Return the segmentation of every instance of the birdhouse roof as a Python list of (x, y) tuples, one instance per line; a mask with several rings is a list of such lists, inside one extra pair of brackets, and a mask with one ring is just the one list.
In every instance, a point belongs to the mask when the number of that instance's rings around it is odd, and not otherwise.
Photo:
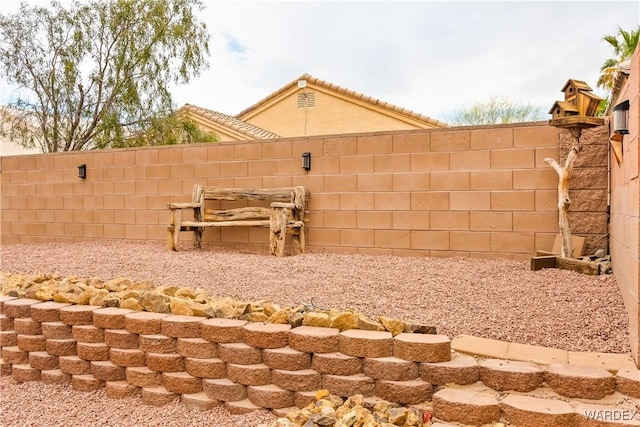
[(562, 110), (567, 111), (578, 113), (579, 113), (578, 107), (573, 104), (573, 103), (566, 101), (556, 101), (553, 105), (551, 109), (549, 110), (548, 114), (552, 114), (556, 107), (557, 106), (559, 106)]
[(573, 79), (569, 79), (565, 84), (561, 90), (561, 91), (565, 91), (569, 85), (573, 85), (577, 90), (582, 91), (592, 91), (592, 89), (586, 82), (578, 80)]

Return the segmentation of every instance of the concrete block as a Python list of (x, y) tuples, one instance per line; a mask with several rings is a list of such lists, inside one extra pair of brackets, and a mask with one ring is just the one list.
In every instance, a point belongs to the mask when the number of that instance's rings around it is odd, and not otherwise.
[(508, 423), (522, 427), (536, 427), (540, 426), (553, 427), (563, 427), (573, 425), (575, 414), (572, 406), (568, 403), (564, 401), (552, 399), (545, 399), (529, 396), (510, 394), (503, 399), (501, 405), (504, 416)]
[(110, 348), (110, 360), (114, 365), (124, 367), (138, 367), (145, 366), (146, 356), (145, 352), (141, 350), (137, 349), (130, 349)]
[(198, 316), (174, 315), (170, 315), (163, 318), (162, 319), (161, 333), (167, 336), (177, 338), (199, 338), (201, 335), (200, 326), (203, 318)]
[(295, 350), (289, 347), (282, 347), (284, 348), (270, 349), (264, 349), (262, 353), (263, 363), (273, 369), (287, 370), (292, 371), (309, 369), (311, 365), (311, 355), (308, 353)]
[(2, 330), (4, 331), (0, 331), (0, 348), (17, 346), (17, 333), (13, 330)]
[(635, 368), (633, 369), (622, 369), (618, 371), (615, 377), (616, 383), (616, 391), (640, 400), (640, 370)]
[(289, 347), (300, 352), (313, 353), (333, 353), (339, 351), (339, 344), (340, 330), (335, 328), (327, 328), (308, 326), (303, 326), (292, 329), (289, 333)]
[(51, 370), (58, 369), (59, 366), (58, 357), (59, 356), (51, 355), (45, 351), (38, 352), (29, 352), (29, 364), (32, 368), (40, 370)]
[(242, 415), (254, 412), (263, 409), (263, 408), (254, 404), (247, 399), (240, 401), (226, 401), (224, 404), (226, 410), (233, 415)]
[(112, 381), (110, 382), (119, 381), (124, 381), (126, 378), (126, 370), (124, 367), (118, 366), (109, 361), (92, 361), (90, 371), (93, 376), (97, 379), (104, 381)]
[(65, 324), (61, 322), (41, 322), (42, 333), (46, 339), (72, 339), (72, 326)]
[(132, 310), (112, 307), (98, 308), (93, 313), (93, 325), (98, 328), (109, 329), (125, 329), (125, 315), (131, 313), (136, 313)]
[(286, 324), (262, 323), (248, 323), (242, 327), (242, 341), (250, 346), (260, 348), (280, 348), (288, 346), (288, 335), (292, 325)]
[(31, 317), (34, 321), (39, 322), (60, 322), (60, 310), (61, 308), (70, 306), (72, 304), (65, 303), (61, 303), (53, 301), (48, 301), (46, 302), (42, 302), (31, 306)]
[(77, 342), (72, 339), (46, 339), (45, 346), (46, 352), (52, 355), (59, 356), (70, 356), (77, 355)]
[(128, 332), (126, 329), (104, 329), (104, 341), (106, 345), (112, 348), (129, 349), (137, 349), (139, 345), (139, 335)]
[(176, 372), (172, 373), (162, 373), (163, 381), (163, 386), (169, 391), (179, 394), (189, 394), (202, 392), (202, 379), (191, 375), (186, 372)]
[(186, 372), (195, 377), (213, 379), (226, 377), (226, 363), (217, 358), (212, 358), (206, 359), (185, 357), (185, 368)]
[(71, 375), (84, 375), (90, 373), (90, 362), (82, 359), (76, 356), (59, 356), (59, 368), (63, 373)]
[(124, 319), (124, 328), (131, 333), (142, 335), (155, 335), (161, 333), (162, 325), (162, 319), (168, 314), (148, 312), (134, 312), (132, 313), (125, 314)]
[(12, 378), (15, 382), (19, 383), (31, 381), (40, 381), (40, 370), (33, 368), (28, 364), (12, 364)]
[(394, 337), (393, 342), (393, 355), (402, 359), (417, 362), (442, 362), (451, 360), (451, 341), (446, 335), (426, 334), (402, 333)]
[(500, 405), (496, 397), (490, 394), (470, 391), (459, 389), (442, 389), (434, 394), (432, 400), (433, 416), (444, 421), (454, 422), (472, 425), (480, 425), (492, 423), (497, 423), (500, 419)]
[(365, 397), (373, 396), (375, 389), (375, 383), (373, 379), (362, 374), (344, 376), (325, 374), (322, 377), (322, 384), (323, 388), (329, 390), (330, 393), (343, 397), (349, 397), (357, 394), (361, 394)]
[(13, 329), (17, 335), (42, 335), (41, 322), (37, 322), (30, 318), (19, 318), (15, 319), (7, 318), (12, 320), (14, 325)]
[(42, 335), (25, 335), (17, 334), (17, 345), (21, 350), (29, 352), (35, 352), (46, 351), (46, 338)]
[(346, 376), (362, 373), (362, 358), (350, 356), (338, 352), (332, 353), (314, 354), (312, 357), (311, 368), (323, 374)]
[(211, 342), (218, 343), (238, 343), (242, 341), (242, 327), (248, 323), (245, 321), (235, 319), (215, 318), (202, 320), (200, 325), (202, 338)]
[(92, 325), (72, 325), (72, 336), (75, 341), (85, 343), (104, 343), (104, 330), (96, 327)]
[(161, 386), (163, 381), (161, 372), (153, 371), (145, 366), (140, 367), (127, 367), (125, 371), (126, 381), (133, 386), (141, 388), (149, 388)]
[(115, 399), (122, 399), (127, 398), (134, 397), (140, 394), (140, 388), (132, 385), (125, 381), (107, 381), (105, 385), (105, 389), (107, 397)]
[(368, 376), (376, 380), (403, 381), (414, 380), (418, 378), (419, 372), (419, 367), (417, 363), (394, 357), (384, 357), (380, 358), (363, 358), (363, 373)]
[(432, 385), (419, 379), (415, 379), (404, 381), (397, 381), (377, 380), (375, 383), (375, 395), (381, 398), (391, 402), (399, 403), (403, 405), (423, 403), (431, 399), (433, 392)]
[(487, 386), (499, 391), (512, 390), (523, 392), (529, 392), (541, 386), (544, 380), (544, 370), (539, 366), (529, 362), (523, 362), (495, 359), (488, 359), (479, 362), (480, 372), (480, 380)]
[(187, 408), (191, 410), (208, 411), (215, 407), (223, 404), (221, 401), (209, 398), (204, 392), (197, 392), (199, 393), (183, 394), (181, 397), (181, 401)]
[(257, 406), (264, 408), (282, 408), (294, 406), (294, 393), (290, 391), (281, 388), (275, 385), (269, 384), (270, 385), (252, 386), (248, 386), (247, 391), (248, 399)]
[(53, 370), (45, 370), (41, 371), (40, 379), (43, 383), (51, 385), (63, 385), (71, 383), (72, 375), (64, 373), (59, 369), (55, 369)]
[(65, 307), (60, 308), (60, 321), (66, 324), (71, 325), (93, 325), (93, 311), (102, 307), (98, 306), (86, 305), (70, 305)]
[(483, 357), (484, 358), (491, 358), (506, 359), (510, 344), (509, 342), (495, 340), (467, 335), (458, 335), (451, 341), (451, 348), (457, 352), (460, 353)]
[(290, 371), (286, 370), (280, 370), (274, 369), (271, 374), (272, 383), (280, 387), (285, 390), (296, 391), (311, 391), (320, 389), (322, 386), (322, 375), (316, 371), (311, 369)]
[(163, 406), (175, 400), (180, 396), (167, 390), (163, 387), (152, 387), (150, 388), (142, 388), (140, 392), (140, 396), (143, 402), (144, 403), (151, 406)]
[(226, 363), (241, 364), (246, 364), (246, 365), (262, 363), (262, 351), (258, 348), (252, 347), (243, 343), (222, 343), (218, 345), (218, 357)]
[(4, 296), (3, 305), (3, 310), (2, 314), (12, 318), (31, 318), (31, 306), (35, 304), (41, 303), (41, 301), (34, 299), (20, 298), (10, 299)]
[(9, 346), (7, 347), (2, 347), (1, 352), (2, 360), (7, 363), (14, 365), (23, 364), (29, 364), (28, 352), (22, 350), (16, 346)]
[(271, 369), (264, 364), (240, 365), (239, 364), (227, 363), (227, 377), (232, 381), (239, 384), (250, 385), (265, 385), (271, 383)]
[(379, 357), (387, 357), (392, 356), (393, 350), (394, 340), (390, 332), (373, 331), (363, 330), (356, 330), (354, 329), (341, 332), (339, 338), (339, 344), (340, 352), (349, 356), (374, 358)]
[(149, 369), (160, 372), (181, 372), (185, 370), (184, 359), (179, 353), (146, 353), (146, 364)]
[(155, 334), (153, 335), (139, 335), (138, 340), (140, 350), (150, 353), (161, 353), (165, 354), (170, 353), (177, 353), (177, 342), (175, 338), (170, 337), (160, 334)]
[(225, 402), (230, 402), (241, 401), (247, 398), (247, 390), (245, 385), (235, 383), (225, 377), (220, 379), (203, 379), (202, 383), (204, 392), (209, 398)]
[(71, 383), (74, 390), (83, 392), (87, 392), (99, 390), (105, 386), (105, 382), (97, 379), (89, 374), (83, 374), (81, 375), (72, 375)]
[(177, 352), (185, 357), (206, 359), (215, 358), (218, 356), (217, 348), (216, 344), (202, 338), (177, 338)]
[(89, 361), (105, 361), (109, 360), (109, 348), (106, 344), (102, 343), (95, 343), (77, 342), (77, 354), (79, 358)]
[(470, 356), (463, 355), (446, 362), (428, 363), (420, 363), (420, 378), (429, 383), (436, 385), (444, 385), (449, 383), (453, 383), (461, 385), (472, 384), (479, 381), (479, 367), (475, 358)]
[(552, 364), (548, 366), (545, 376), (545, 382), (557, 393), (563, 396), (572, 398), (595, 399), (601, 399), (615, 391), (615, 378), (605, 368), (599, 367), (583, 366), (564, 364)]

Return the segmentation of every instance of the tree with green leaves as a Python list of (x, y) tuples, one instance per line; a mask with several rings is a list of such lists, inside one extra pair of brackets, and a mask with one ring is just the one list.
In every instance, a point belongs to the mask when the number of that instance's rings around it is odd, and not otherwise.
[(603, 40), (607, 42), (613, 49), (615, 57), (607, 59), (600, 68), (601, 73), (596, 86), (609, 90), (612, 90), (617, 73), (620, 69), (620, 65), (632, 56), (637, 47), (640, 35), (640, 25), (633, 30), (626, 31), (619, 27), (617, 33), (603, 37)]
[(9, 105), (11, 114), (4, 114), (4, 128), (10, 128), (10, 135), (26, 146), (39, 147), (44, 152), (51, 152), (127, 146), (141, 143), (140, 135), (162, 122), (166, 125), (183, 125), (171, 117), (174, 109), (169, 85), (184, 84), (208, 67), (209, 37), (205, 24), (198, 19), (198, 11), (205, 7), (200, 0), (90, 0), (85, 3), (72, 2), (67, 9), (55, 0), (47, 7), (22, 5), (17, 13), (0, 14), (0, 71), (8, 83), (16, 86)]
[(486, 102), (477, 102), (470, 107), (464, 108), (456, 112), (450, 122), (455, 125), (487, 125), (526, 122), (543, 120), (545, 116), (543, 108), (527, 103), (517, 103), (501, 97), (495, 96), (491, 96)]

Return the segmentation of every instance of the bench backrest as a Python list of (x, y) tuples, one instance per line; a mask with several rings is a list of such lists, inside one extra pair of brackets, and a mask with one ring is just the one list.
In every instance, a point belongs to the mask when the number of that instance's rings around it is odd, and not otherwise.
[(295, 204), (297, 209), (303, 209), (306, 201), (310, 200), (310, 192), (303, 186), (263, 189), (231, 188), (205, 186), (196, 184), (193, 189), (192, 200), (195, 203), (202, 203), (207, 200), (224, 200), (228, 201), (243, 200), (249, 200), (273, 202), (282, 202)]

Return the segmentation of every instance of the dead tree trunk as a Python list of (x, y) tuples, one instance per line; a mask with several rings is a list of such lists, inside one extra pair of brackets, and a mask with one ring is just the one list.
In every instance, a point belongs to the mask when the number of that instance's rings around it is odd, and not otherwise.
[(564, 166), (560, 166), (553, 158), (545, 158), (544, 161), (550, 165), (556, 172), (558, 176), (558, 199), (559, 221), (559, 227), (562, 239), (562, 245), (561, 256), (568, 258), (573, 257), (573, 246), (568, 214), (571, 201), (569, 194), (569, 182), (574, 164), (580, 149), (579, 143), (581, 131), (581, 128), (572, 128), (571, 133), (574, 139), (566, 159)]

